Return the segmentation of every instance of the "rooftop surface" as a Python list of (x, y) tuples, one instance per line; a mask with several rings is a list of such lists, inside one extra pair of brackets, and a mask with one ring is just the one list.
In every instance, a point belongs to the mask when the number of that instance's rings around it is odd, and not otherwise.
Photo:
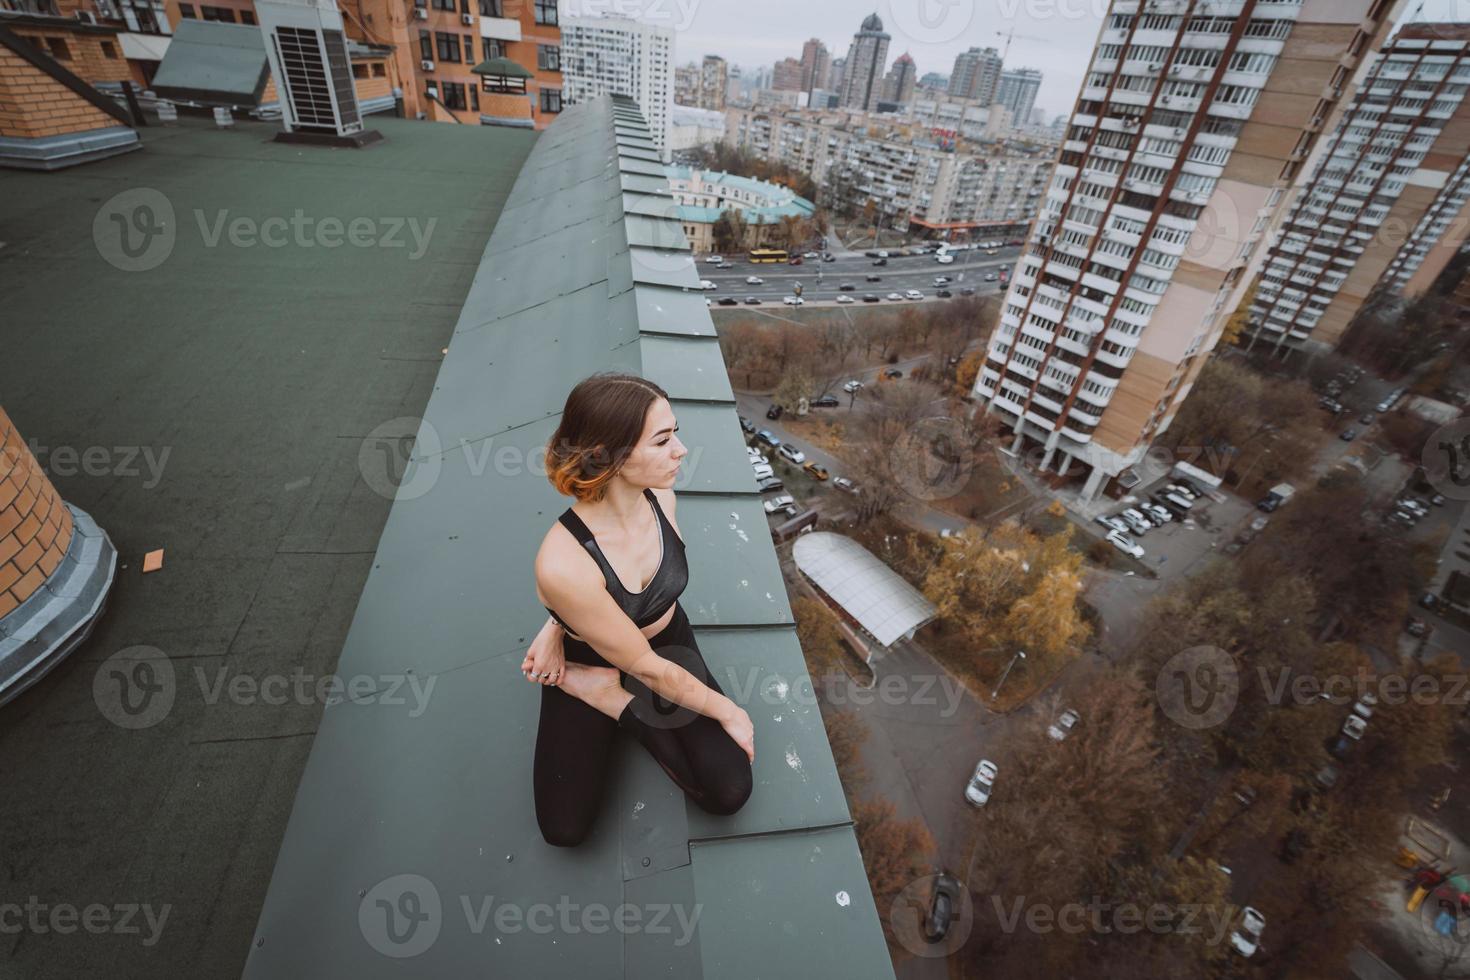
[[(132, 930), (0, 933), (0, 955), (25, 976), (454, 976), (893, 976), (843, 796), (805, 671), (767, 525), (745, 461), (732, 393), (658, 158), (632, 105), (602, 101), (574, 108), (545, 133), (372, 118), (386, 140), (361, 151), (270, 143), (277, 126), (243, 121), (224, 131), (196, 118), (142, 130), (144, 151), (49, 175), (0, 171), (0, 262), (10, 324), (0, 374), (0, 399), (66, 499), (91, 513), (117, 544), (121, 565), (110, 607), (88, 644), (0, 714), (6, 843), (0, 888), (48, 906), (132, 908)], [(529, 568), (539, 538), (565, 505), (532, 463), (575, 380), (605, 367), (637, 371), (669, 390), (690, 454), (677, 489), (691, 577), (682, 600), (720, 684), (752, 714), (758, 746), (753, 797), (735, 817), (714, 817), (692, 806), (635, 743), (623, 739), (605, 809), (591, 838), (577, 849), (549, 848), (535, 827), (530, 773), (539, 695), (518, 673), (526, 642), (544, 619)], [(389, 907), (417, 923), (431, 892), (441, 903), (435, 929), (408, 934), (382, 917)], [(537, 929), (539, 907), (624, 926)], [(140, 575), (142, 554), (166, 548), (162, 571)], [(348, 684), (349, 701), (315, 682), (335, 677)], [(507, 904), (522, 924), (501, 924)]]
[[(338, 669), (346, 675), (419, 682), (426, 697), (390, 706), (371, 694), (327, 708), (308, 761), (244, 976), (344, 977), (433, 976), (730, 978), (893, 975), (848, 810), (805, 669), (780, 571), (749, 466), (720, 349), (647, 127), (630, 101), (602, 99), (570, 108), (542, 134), (518, 179), (470, 289), (414, 441), (412, 464), (387, 521)], [(675, 487), (691, 580), (681, 599), (714, 675), (755, 725), (754, 792), (737, 815), (716, 817), (694, 806), (638, 744), (620, 732), (608, 793), (590, 838), (574, 849), (544, 843), (534, 816), (531, 770), (541, 694), (518, 672), (527, 644), (546, 618), (535, 593), (531, 562), (544, 533), (570, 501), (557, 495), (538, 465), (570, 387), (601, 368), (639, 373), (667, 389), (690, 454)]]
[[(6, 301), (0, 399), (66, 499), (94, 516), (121, 552), (117, 586), (91, 640), (0, 714), (0, 825), (6, 828), (0, 894), (50, 906), (137, 905), (167, 916), (154, 939), (141, 907), (131, 921), (142, 933), (0, 933), (0, 962), (26, 978), (240, 976), (297, 787), (323, 708), (311, 685), (250, 691), (251, 682), (300, 674), (312, 681), (335, 669), (391, 504), (392, 485), (365, 479), (396, 445), (365, 437), (395, 418), (421, 415), (482, 253), (535, 133), (372, 117), (385, 139), (363, 151), (308, 148), (269, 142), (279, 125), (237, 121), (232, 131), (216, 130), (212, 120), (181, 116), (178, 126), (143, 128), (141, 151), (52, 174), (0, 170), (0, 275)], [(102, 662), (137, 645), (158, 649), (155, 685), (172, 676), (172, 695), (148, 701), (141, 719), (119, 712), (119, 679)], [(133, 259), (120, 249), (114, 214), (127, 225), (163, 229)], [(163, 570), (141, 576), (142, 554), (165, 548)], [(355, 245), (322, 220), (358, 221)]]

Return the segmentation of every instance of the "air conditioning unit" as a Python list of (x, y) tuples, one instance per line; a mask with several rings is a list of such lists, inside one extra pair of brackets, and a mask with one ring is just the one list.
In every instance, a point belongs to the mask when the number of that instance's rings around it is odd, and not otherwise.
[(462, 23), (467, 26), (472, 25), (473, 23), (473, 16), (469, 13), (462, 13)]
[(427, 72), (431, 72), (435, 70), (435, 62), (431, 60), (421, 60), (421, 70)]
[(426, 85), (425, 94), (427, 97), (435, 100), (439, 99), (439, 94), (436, 83), (430, 83)]
[(428, 20), (428, 14), (426, 9), (421, 7), (414, 7), (414, 15), (415, 19), (424, 20)]
[(1148, 71), (1151, 73), (1157, 73), (1162, 70), (1163, 66), (1162, 63), (1151, 63), (1148, 67)]
[(363, 131), (341, 14), (334, 3), (329, 6), (281, 0), (256, 0), (254, 5), (259, 28), (264, 37), (270, 72), (280, 89), (283, 124), (288, 132), (304, 132), (340, 136), (354, 135)]
[(75, 13), (76, 20), (82, 23), (93, 24), (97, 23), (96, 17), (92, 12), (84, 10), (77, 10)]

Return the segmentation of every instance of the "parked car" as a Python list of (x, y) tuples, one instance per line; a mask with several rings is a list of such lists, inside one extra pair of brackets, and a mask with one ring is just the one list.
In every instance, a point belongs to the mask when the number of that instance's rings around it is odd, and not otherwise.
[(792, 463), (799, 465), (807, 461), (804, 453), (792, 445), (788, 443), (776, 447), (777, 454)]
[(1372, 424), (1375, 418), (1374, 413), (1368, 412), (1359, 417), (1359, 423), (1364, 426), (1368, 426)]
[(785, 296), (783, 299), (783, 304), (790, 306), (800, 306), (804, 305), (804, 299), (799, 296)]
[(813, 251), (809, 251), (803, 254), (804, 259), (819, 259), (821, 255), (817, 252)]
[(708, 264), (717, 264), (724, 261), (723, 256), (715, 254), (713, 254), (706, 257), (704, 261)]
[(866, 303), (873, 303), (880, 302), (880, 297), (876, 294), (865, 294), (862, 299)]
[(1131, 508), (1121, 512), (1117, 517), (1123, 521), (1133, 533), (1143, 535), (1152, 527), (1151, 523), (1137, 510)]
[(753, 467), (754, 476), (757, 481), (775, 476), (773, 469), (769, 464), (755, 463)]
[(990, 272), (985, 275), (984, 280), (986, 282), (996, 282), (998, 279), (998, 275), (994, 272)]
[(764, 284), (763, 278), (755, 275), (746, 276), (745, 283), (752, 285), (760, 285)]
[(1356, 714), (1350, 714), (1345, 721), (1341, 730), (1343, 734), (1355, 741), (1360, 740), (1366, 729), (1366, 721)]
[(856, 495), (860, 493), (860, 488), (855, 482), (848, 478), (839, 476), (832, 479), (832, 486), (839, 490), (849, 494)]
[(888, 265), (888, 260), (885, 258), (880, 258), (873, 261), (872, 265), (876, 267)]
[(782, 444), (780, 439), (768, 430), (761, 429), (755, 435), (755, 441), (763, 444), (773, 449), (777, 448)]
[(1160, 526), (1173, 520), (1173, 515), (1166, 507), (1150, 501), (1140, 503), (1138, 507), (1156, 526)]
[(939, 298), (952, 298), (953, 294), (949, 289), (941, 289), (936, 292), (936, 296)]
[(1353, 713), (1365, 722), (1370, 721), (1373, 713), (1373, 707), (1377, 702), (1376, 696), (1369, 692), (1365, 692), (1353, 705)]
[(1146, 551), (1127, 535), (1117, 531), (1108, 532), (1107, 540), (1111, 543), (1120, 551), (1137, 559), (1143, 557)]
[(937, 276), (933, 278), (933, 286), (939, 286), (949, 284), (951, 280), (945, 276)]
[(763, 501), (763, 508), (767, 514), (774, 513), (785, 508), (794, 506), (794, 498), (788, 494), (782, 494)]
[(892, 301), (902, 301), (903, 298), (901, 294), (897, 292), (890, 292), (886, 297), (887, 300)]
[(936, 943), (943, 939), (947, 934), (963, 900), (963, 885), (954, 877), (946, 873), (940, 873), (935, 879), (930, 908), (924, 922), (924, 936), (931, 943)]
[(892, 380), (893, 379), (899, 379), (903, 377), (903, 371), (896, 368), (887, 368), (882, 373), (882, 377)]
[(998, 774), (998, 770), (995, 764), (988, 760), (982, 760), (977, 765), (964, 793), (965, 799), (972, 805), (977, 807), (984, 806), (992, 794), (995, 780)]
[(1421, 607), (1432, 610), (1436, 609), (1439, 603), (1439, 599), (1437, 595), (1432, 592), (1425, 591), (1419, 599), (1418, 603)]
[(1193, 506), (1193, 501), (1176, 491), (1165, 490), (1155, 495), (1155, 499), (1163, 505), (1176, 507), (1183, 512), (1188, 512)]
[(744, 301), (746, 305), (761, 305), (761, 300), (754, 296), (747, 296)]
[(1064, 741), (1079, 720), (1079, 715), (1075, 710), (1066, 709), (1054, 724), (1049, 726), (1047, 733), (1050, 738), (1056, 741)]
[(836, 298), (836, 302), (840, 304), (850, 304), (855, 302), (853, 298), (845, 294), (841, 294)]
[(738, 305), (739, 301), (736, 297), (726, 296), (728, 297), (723, 297), (718, 300), (718, 305), (725, 306), (731, 306)]
[(819, 481), (826, 481), (829, 477), (829, 471), (823, 466), (813, 461), (808, 461), (803, 468), (810, 476)]
[(924, 294), (920, 291), (916, 289), (907, 289), (904, 295), (907, 300), (921, 300), (924, 298)]
[(783, 407), (778, 404), (773, 404), (767, 408), (766, 417), (774, 421), (780, 418), (784, 411)]
[(1232, 933), (1230, 941), (1233, 949), (1244, 957), (1251, 957), (1258, 948), (1265, 923), (1265, 917), (1255, 908), (1247, 906), (1243, 909), (1240, 923)]
[(1401, 498), (1396, 503), (1399, 508), (1403, 509), (1415, 514), (1419, 517), (1427, 516), (1430, 508), (1415, 498)]
[(1116, 531), (1122, 533), (1126, 533), (1128, 529), (1128, 525), (1123, 521), (1115, 517), (1104, 515), (1100, 515), (1094, 519), (1108, 531)]
[(822, 257), (821, 261), (825, 263), (836, 262), (836, 257), (830, 253), (825, 253)]
[(721, 261), (716, 267), (722, 270), (730, 269), (734, 267), (733, 264), (727, 261)]
[(773, 476), (765, 479), (758, 479), (757, 484), (761, 493), (778, 492), (784, 490), (784, 483), (777, 477)]
[(823, 408), (836, 407), (840, 406), (840, 401), (835, 395), (827, 394), (809, 401), (809, 407), (814, 408)]
[(852, 393), (862, 388), (865, 385), (860, 380), (852, 379), (843, 384), (843, 389), (845, 392)]
[(760, 463), (762, 464), (769, 463), (768, 457), (761, 453), (759, 449), (753, 446), (747, 446), (748, 459), (754, 464)]
[(976, 291), (974, 287), (962, 287), (960, 291), (960, 295), (965, 296), (971, 296), (975, 295)]
[(1340, 439), (1343, 441), (1351, 441), (1355, 439), (1358, 433), (1356, 429), (1351, 427), (1341, 432)]
[(855, 287), (852, 283), (843, 283), (839, 285), (839, 290), (845, 292), (849, 292), (854, 291)]
[(955, 260), (953, 254), (944, 253), (936, 254), (936, 262), (939, 264), (952, 264)]
[(738, 415), (739, 423), (743, 431), (748, 434), (753, 434), (756, 430), (754, 423), (744, 415)]

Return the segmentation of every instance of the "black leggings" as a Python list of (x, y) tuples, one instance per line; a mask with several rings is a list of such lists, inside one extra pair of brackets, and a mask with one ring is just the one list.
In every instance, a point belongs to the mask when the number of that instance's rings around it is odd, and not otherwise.
[[(537, 820), (544, 839), (553, 846), (576, 846), (589, 834), (603, 796), (611, 746), (618, 727), (630, 732), (692, 801), (711, 814), (730, 815), (741, 809), (753, 789), (753, 778), (748, 756), (717, 721), (654, 695), (636, 679), (620, 672), (623, 687), (635, 695), (617, 721), (555, 686), (543, 687), (534, 760), (534, 795)], [(683, 667), (714, 690), (724, 693), (704, 662), (685, 612), (678, 603), (668, 625), (648, 641), (655, 653)], [(584, 641), (563, 637), (566, 662), (605, 667), (612, 666)]]

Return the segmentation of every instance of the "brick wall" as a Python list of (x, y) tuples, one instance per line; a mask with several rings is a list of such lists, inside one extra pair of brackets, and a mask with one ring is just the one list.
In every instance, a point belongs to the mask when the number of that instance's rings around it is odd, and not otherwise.
[[(132, 77), (130, 68), (121, 50), (121, 43), (116, 35), (74, 32), (61, 28), (49, 28), (24, 25), (15, 27), (14, 33), (30, 43), (43, 53), (53, 55), (61, 66), (91, 84), (128, 80)], [(64, 56), (57, 56), (50, 43), (52, 39), (63, 42), (66, 50)]]
[(0, 408), (0, 618), (4, 616), (35, 592), (58, 566), (70, 545), (73, 529), (71, 514), (4, 410)]
[[(8, 49), (0, 46), (0, 137), (33, 138), (119, 126), (118, 120), (85, 100)], [(127, 77), (126, 62), (120, 62), (123, 66), (123, 78)]]

